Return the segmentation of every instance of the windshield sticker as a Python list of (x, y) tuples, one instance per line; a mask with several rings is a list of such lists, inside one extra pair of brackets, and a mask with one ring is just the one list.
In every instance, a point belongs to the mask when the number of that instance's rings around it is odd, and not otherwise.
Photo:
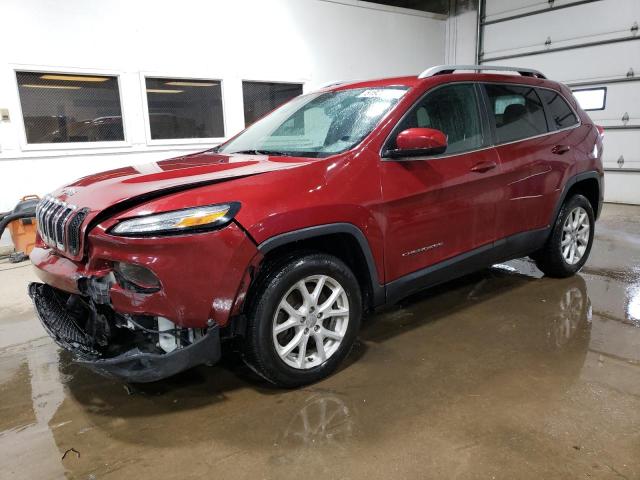
[(369, 89), (364, 91), (357, 95), (358, 98), (373, 98), (389, 100), (396, 100), (402, 97), (406, 93), (406, 89), (399, 89), (396, 88), (392, 89)]

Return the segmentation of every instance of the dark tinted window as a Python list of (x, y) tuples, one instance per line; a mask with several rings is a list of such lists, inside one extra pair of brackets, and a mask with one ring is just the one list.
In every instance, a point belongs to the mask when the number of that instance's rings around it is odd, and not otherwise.
[(538, 93), (546, 104), (552, 122), (551, 129), (554, 130), (566, 128), (574, 125), (578, 123), (578, 119), (567, 103), (561, 95), (555, 91), (544, 89), (538, 89)]
[(224, 137), (224, 124), (220, 81), (209, 80), (176, 79), (164, 78), (146, 78), (146, 88), (151, 138), (156, 139), (211, 138)]
[(118, 141), (124, 140), (122, 117), (117, 77), (107, 76), (59, 74), (53, 73), (16, 72), (27, 141), (29, 143), (52, 143)]
[(447, 154), (463, 152), (481, 147), (483, 143), (482, 130), (475, 87), (471, 84), (457, 84), (439, 88), (425, 96), (405, 117), (396, 129), (396, 134), (408, 128), (431, 128), (439, 130), (446, 134), (448, 138)]
[(250, 125), (276, 108), (297, 96), (303, 93), (301, 84), (243, 81), (244, 116), (246, 126)]
[(498, 143), (514, 141), (542, 134), (547, 132), (547, 124), (541, 101), (533, 87), (485, 84), (489, 99), (489, 108), (495, 120)]

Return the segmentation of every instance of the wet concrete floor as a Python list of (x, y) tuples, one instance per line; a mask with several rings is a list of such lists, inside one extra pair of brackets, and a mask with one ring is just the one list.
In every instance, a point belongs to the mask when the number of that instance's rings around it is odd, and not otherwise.
[(198, 368), (159, 384), (130, 387), (98, 376), (77, 366), (44, 335), (25, 294), (26, 284), (34, 277), (28, 264), (0, 263), (0, 478), (22, 479), (189, 478), (437, 478), (640, 478), (640, 207), (607, 205), (597, 228), (597, 238), (591, 258), (579, 276), (563, 280), (545, 279), (528, 260), (512, 261), (418, 295), (369, 319), (346, 365), (336, 375), (314, 386), (294, 391), (276, 390), (257, 379), (231, 355), (219, 366)]

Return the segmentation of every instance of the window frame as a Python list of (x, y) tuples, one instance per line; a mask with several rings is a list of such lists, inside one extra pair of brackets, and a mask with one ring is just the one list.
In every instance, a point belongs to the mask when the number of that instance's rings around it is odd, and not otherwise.
[(306, 84), (305, 80), (301, 79), (297, 81), (288, 79), (289, 80), (282, 80), (280, 79), (276, 80), (272, 79), (268, 80), (264, 79), (259, 79), (242, 77), (240, 80), (241, 106), (242, 117), (243, 121), (243, 130), (251, 126), (251, 124), (247, 125), (245, 115), (244, 89), (243, 87), (245, 82), (252, 83), (273, 83), (291, 85), (299, 85), (302, 89), (302, 95), (308, 93), (305, 88)]
[[(15, 98), (16, 110), (20, 119), (19, 136), (20, 150), (26, 152), (72, 150), (88, 150), (131, 147), (132, 144), (128, 134), (125, 103), (123, 95), (122, 82), (122, 72), (111, 70), (83, 68), (64, 68), (29, 65), (14, 65), (10, 66), (13, 77), (13, 81), (15, 89)], [(121, 114), (124, 140), (91, 142), (29, 143), (27, 137), (18, 82), (16, 73), (32, 73), (74, 75), (84, 75), (89, 76), (93, 75), (114, 77), (117, 83)]]
[[(406, 109), (402, 116), (396, 123), (382, 145), (379, 154), (382, 161), (421, 161), (433, 159), (440, 159), (463, 155), (474, 152), (485, 150), (494, 146), (495, 136), (488, 114), (488, 106), (485, 96), (485, 90), (481, 88), (479, 82), (467, 80), (460, 80), (439, 84), (429, 89), (425, 92)], [(428, 95), (442, 88), (454, 85), (466, 85), (472, 85), (476, 96), (476, 100), (482, 132), (482, 146), (461, 152), (449, 153), (445, 152), (441, 154), (425, 156), (392, 158), (383, 156), (388, 151), (393, 138), (399, 133), (400, 126), (406, 118)]]
[(561, 129), (551, 130), (549, 123), (551, 116), (548, 108), (546, 104), (538, 94), (542, 104), (548, 131), (540, 134), (506, 142), (498, 143), (496, 129), (495, 121), (489, 107), (490, 104), (486, 88), (482, 88), (483, 96), (485, 100), (487, 119), (492, 129), (493, 143), (492, 147), (497, 147), (507, 145), (538, 138), (577, 128), (582, 125), (581, 117), (571, 103), (567, 99), (563, 93), (552, 88), (541, 86), (512, 82), (482, 81), (477, 83), (481, 86), (488, 85), (508, 85), (532, 88), (536, 90), (548, 90), (561, 96), (568, 105), (578, 120), (576, 124)]
[[(214, 146), (223, 143), (229, 136), (229, 127), (227, 119), (227, 105), (225, 87), (225, 80), (222, 74), (215, 75), (179, 74), (163, 72), (141, 71), (139, 75), (142, 111), (146, 141), (147, 146), (188, 145), (210, 145)], [(187, 138), (177, 139), (152, 139), (149, 110), (146, 88), (146, 78), (155, 79), (164, 79), (182, 81), (208, 81), (220, 83), (221, 92), (222, 122), (225, 136), (221, 137)]]
[[(383, 143), (378, 153), (382, 161), (423, 161), (433, 159), (442, 159), (477, 152), (496, 147), (530, 140), (582, 127), (582, 119), (572, 104), (563, 93), (552, 88), (516, 82), (461, 80), (459, 81), (451, 81), (439, 84), (430, 88), (408, 107), (391, 131)], [(392, 137), (397, 134), (398, 127), (408, 114), (430, 93), (439, 88), (456, 84), (475, 84), (481, 106), (480, 110), (482, 118), (483, 132), (484, 137), (487, 127), (489, 136), (485, 139), (483, 146), (472, 150), (450, 154), (445, 153), (438, 155), (418, 157), (396, 158), (390, 158), (384, 156)], [(488, 94), (484, 85), (509, 85), (548, 90), (558, 94), (566, 101), (578, 120), (577, 124), (557, 130), (549, 130), (544, 133), (504, 143), (497, 143), (495, 120), (490, 112)], [(545, 102), (542, 103), (548, 129), (548, 109)]]
[(571, 90), (572, 94), (575, 92), (589, 91), (600, 90), (604, 90), (604, 95), (603, 104), (602, 108), (598, 108), (586, 109), (581, 106), (577, 98), (576, 97), (576, 101), (581, 108), (585, 111), (602, 111), (606, 109), (607, 99), (608, 95), (608, 91), (607, 86), (600, 86), (596, 87), (578, 88)]

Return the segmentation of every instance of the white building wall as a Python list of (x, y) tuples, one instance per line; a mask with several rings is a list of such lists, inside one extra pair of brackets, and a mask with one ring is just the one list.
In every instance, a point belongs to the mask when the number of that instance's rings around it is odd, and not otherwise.
[[(418, 73), (430, 65), (444, 63), (446, 17), (416, 11), (383, 6), (355, 0), (184, 0), (178, 3), (155, 0), (2, 0), (0, 7), (4, 43), (0, 51), (0, 109), (9, 108), (10, 121), (0, 121), (0, 211), (9, 210), (21, 196), (33, 193), (41, 195), (77, 178), (98, 171), (157, 160), (210, 147), (212, 143), (149, 142), (143, 105), (144, 75), (222, 79), (226, 134), (230, 136), (244, 128), (241, 80), (303, 82), (305, 92), (332, 80), (362, 79)], [(15, 69), (91, 74), (113, 74), (119, 77), (125, 132), (125, 144), (116, 147), (83, 144), (46, 146), (26, 145), (15, 76)]]

